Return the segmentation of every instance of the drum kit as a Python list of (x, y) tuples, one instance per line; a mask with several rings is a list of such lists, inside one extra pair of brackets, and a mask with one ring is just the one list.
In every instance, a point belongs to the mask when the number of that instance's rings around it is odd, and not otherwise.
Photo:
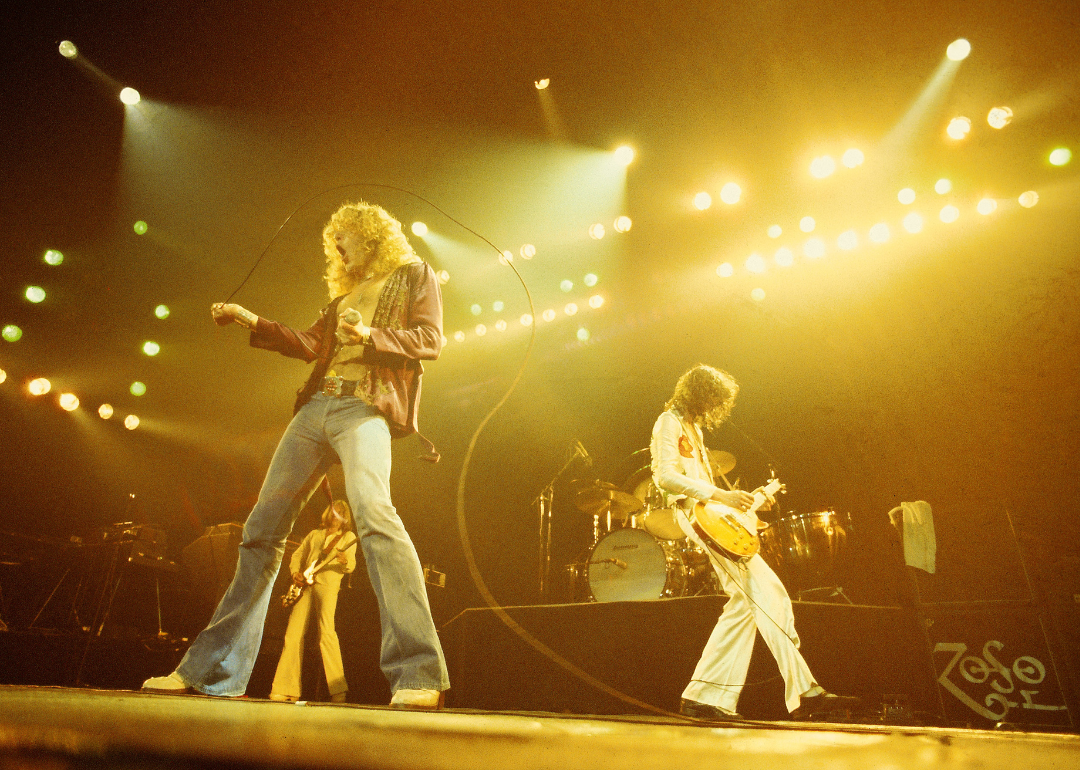
[[(576, 481), (571, 484), (574, 506), (593, 518), (593, 541), (567, 569), (575, 602), (636, 601), (723, 593), (706, 552), (689, 539), (680, 527), (676, 508), (666, 507), (663, 494), (655, 487), (648, 465), (633, 473), (621, 487), (602, 481)], [(825, 589), (825, 583), (830, 580), (837, 560), (845, 546), (847, 531), (836, 511), (829, 510), (782, 517), (760, 533), (762, 557), (771, 565), (791, 592), (797, 590), (800, 596)], [(728, 452), (709, 450), (714, 478), (724, 478), (735, 466), (736, 458)], [(843, 590), (827, 586), (835, 595)]]

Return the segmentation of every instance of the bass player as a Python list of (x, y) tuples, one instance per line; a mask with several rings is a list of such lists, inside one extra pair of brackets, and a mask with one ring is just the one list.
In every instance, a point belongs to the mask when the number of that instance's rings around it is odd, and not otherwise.
[(714, 571), (729, 598), (680, 701), (679, 713), (694, 718), (717, 721), (741, 719), (735, 708), (744, 685), (757, 631), (761, 634), (777, 663), (785, 683), (785, 704), (793, 719), (810, 719), (852, 709), (859, 699), (828, 693), (818, 685), (799, 651), (800, 642), (795, 629), (791, 602), (785, 587), (759, 554), (746, 559), (726, 558), (707, 546), (691, 520), (697, 502), (716, 502), (742, 513), (755, 508), (755, 495), (741, 490), (724, 490), (715, 485), (702, 432), (717, 428), (731, 412), (739, 387), (730, 374), (706, 365), (696, 365), (679, 378), (674, 393), (654, 425), (650, 447), (653, 482), (665, 497), (667, 506), (674, 506), (679, 526), (691, 540), (709, 554)]

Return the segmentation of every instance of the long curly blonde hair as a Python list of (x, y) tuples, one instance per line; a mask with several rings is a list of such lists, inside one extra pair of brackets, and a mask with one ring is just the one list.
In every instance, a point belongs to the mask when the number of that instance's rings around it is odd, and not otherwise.
[(361, 200), (355, 203), (345, 203), (332, 215), (322, 234), (326, 265), (325, 277), (331, 298), (346, 294), (362, 279), (360, 275), (346, 271), (336, 247), (335, 232), (345, 232), (354, 235), (361, 239), (367, 254), (372, 256), (365, 266), (370, 275), (382, 275), (404, 264), (420, 261), (402, 231), (401, 223), (381, 207)]
[(740, 387), (732, 376), (726, 372), (703, 364), (698, 364), (682, 375), (678, 381), (673, 395), (664, 408), (677, 410), (684, 418), (696, 422), (701, 422), (706, 429), (716, 429), (730, 414)]

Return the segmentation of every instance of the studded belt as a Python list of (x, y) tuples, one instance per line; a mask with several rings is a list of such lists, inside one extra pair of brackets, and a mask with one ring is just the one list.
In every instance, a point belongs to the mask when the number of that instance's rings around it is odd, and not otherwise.
[(355, 380), (350, 380), (337, 376), (331, 376), (323, 378), (321, 391), (324, 395), (338, 397), (351, 396), (356, 395), (358, 389), (361, 383)]

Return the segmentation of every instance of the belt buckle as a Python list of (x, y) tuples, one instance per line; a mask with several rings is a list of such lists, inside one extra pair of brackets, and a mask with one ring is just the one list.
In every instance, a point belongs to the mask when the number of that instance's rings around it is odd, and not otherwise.
[(338, 376), (324, 377), (322, 391), (324, 395), (339, 397), (342, 395), (342, 386), (345, 378)]

